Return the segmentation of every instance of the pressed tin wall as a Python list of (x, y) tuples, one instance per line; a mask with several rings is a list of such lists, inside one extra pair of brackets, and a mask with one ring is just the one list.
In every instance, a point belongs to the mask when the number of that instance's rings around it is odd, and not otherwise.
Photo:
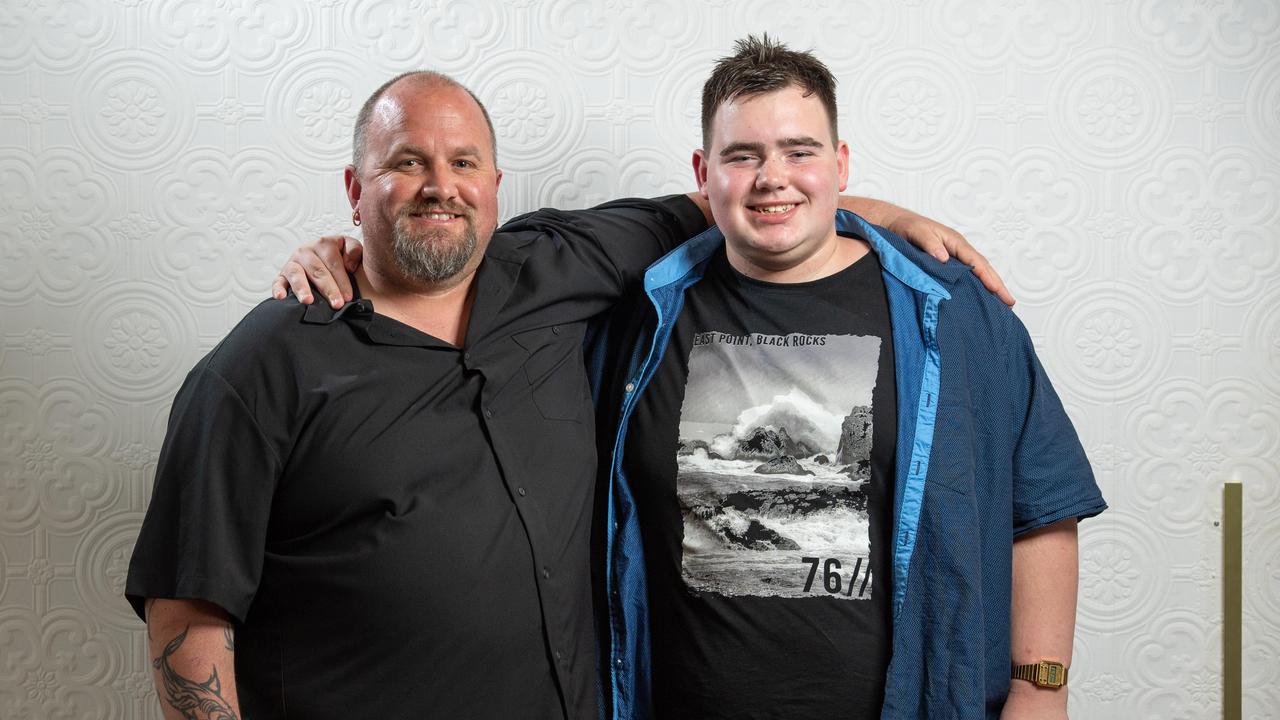
[(1274, 0), (816, 0), (731, 2), (718, 0), (0, 0), (0, 698), (1, 718), (158, 718), (142, 626), (121, 598), (128, 558), (147, 502), (169, 405), (186, 371), (260, 298), (291, 247), (321, 233), (350, 228), (341, 180), (354, 113), (367, 93), (395, 72), (427, 66), (463, 79), (490, 106), (499, 139), (504, 217), (541, 206), (581, 207), (617, 196), (692, 190), (691, 151), (698, 143), (698, 89), (711, 63), (745, 33), (767, 31), (797, 47), (815, 49), (840, 77), (841, 132), (853, 150), (851, 192), (886, 198), (952, 223), (992, 258), (1020, 298), (1018, 305), (1083, 439), (1112, 510), (1082, 525), (1079, 625), (1070, 690), (1075, 718), (1211, 719), (1222, 715), (1221, 486), (1244, 482), (1244, 718), (1280, 718), (1280, 4)]

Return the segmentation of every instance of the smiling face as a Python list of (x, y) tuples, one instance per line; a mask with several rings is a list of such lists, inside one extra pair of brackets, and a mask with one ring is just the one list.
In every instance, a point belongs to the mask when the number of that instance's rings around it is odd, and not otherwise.
[(729, 261), (743, 274), (765, 280), (786, 280), (809, 276), (829, 262), (839, 243), (833, 222), (840, 192), (846, 187), (848, 174), (848, 146), (832, 137), (830, 119), (821, 101), (794, 84), (778, 90), (734, 98), (718, 106), (711, 124), (710, 147), (694, 152), (694, 166), (701, 194), (707, 198), (717, 224), (725, 236)]
[(348, 194), (352, 207), (361, 211), (366, 245), (366, 269), (401, 284), (432, 287), (452, 285), (468, 278), (479, 264), (497, 223), (497, 191), (501, 177), (493, 156), (492, 139), (480, 108), (463, 88), (436, 81), (408, 78), (389, 87), (376, 105), (366, 133), (362, 167), (348, 166), (346, 175)]

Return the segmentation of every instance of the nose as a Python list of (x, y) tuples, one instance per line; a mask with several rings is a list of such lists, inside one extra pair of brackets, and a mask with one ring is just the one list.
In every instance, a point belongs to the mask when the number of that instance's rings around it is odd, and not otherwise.
[(432, 163), (421, 175), (421, 184), (419, 193), (424, 200), (431, 200), (446, 202), (457, 197), (457, 186), (455, 177), (451, 167), (446, 164)]
[(755, 186), (757, 190), (775, 190), (786, 186), (786, 176), (783, 162), (776, 158), (766, 157), (761, 162), (756, 173)]

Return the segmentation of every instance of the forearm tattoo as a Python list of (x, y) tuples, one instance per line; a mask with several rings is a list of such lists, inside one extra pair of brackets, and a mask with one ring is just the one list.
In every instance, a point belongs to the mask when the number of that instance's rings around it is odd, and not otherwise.
[[(153, 666), (160, 672), (162, 680), (162, 698), (182, 714), (183, 720), (240, 720), (223, 695), (216, 665), (207, 681), (200, 683), (181, 675), (172, 668), (168, 660), (183, 644), (189, 630), (189, 625), (167, 645), (160, 656), (153, 661)], [(228, 627), (228, 644), (232, 643)]]
[(231, 625), (224, 626), (224, 636), (225, 648), (229, 651), (235, 652), (235, 644), (234, 633)]

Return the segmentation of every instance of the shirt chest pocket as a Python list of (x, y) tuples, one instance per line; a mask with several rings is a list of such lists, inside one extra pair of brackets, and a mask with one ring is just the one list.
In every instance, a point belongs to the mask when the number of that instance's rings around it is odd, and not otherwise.
[(523, 364), (523, 373), (528, 383), (533, 401), (539, 412), (547, 419), (582, 421), (587, 397), (586, 380), (582, 356), (582, 339), (567, 326), (552, 326), (521, 332), (512, 336), (514, 341), (528, 354)]

